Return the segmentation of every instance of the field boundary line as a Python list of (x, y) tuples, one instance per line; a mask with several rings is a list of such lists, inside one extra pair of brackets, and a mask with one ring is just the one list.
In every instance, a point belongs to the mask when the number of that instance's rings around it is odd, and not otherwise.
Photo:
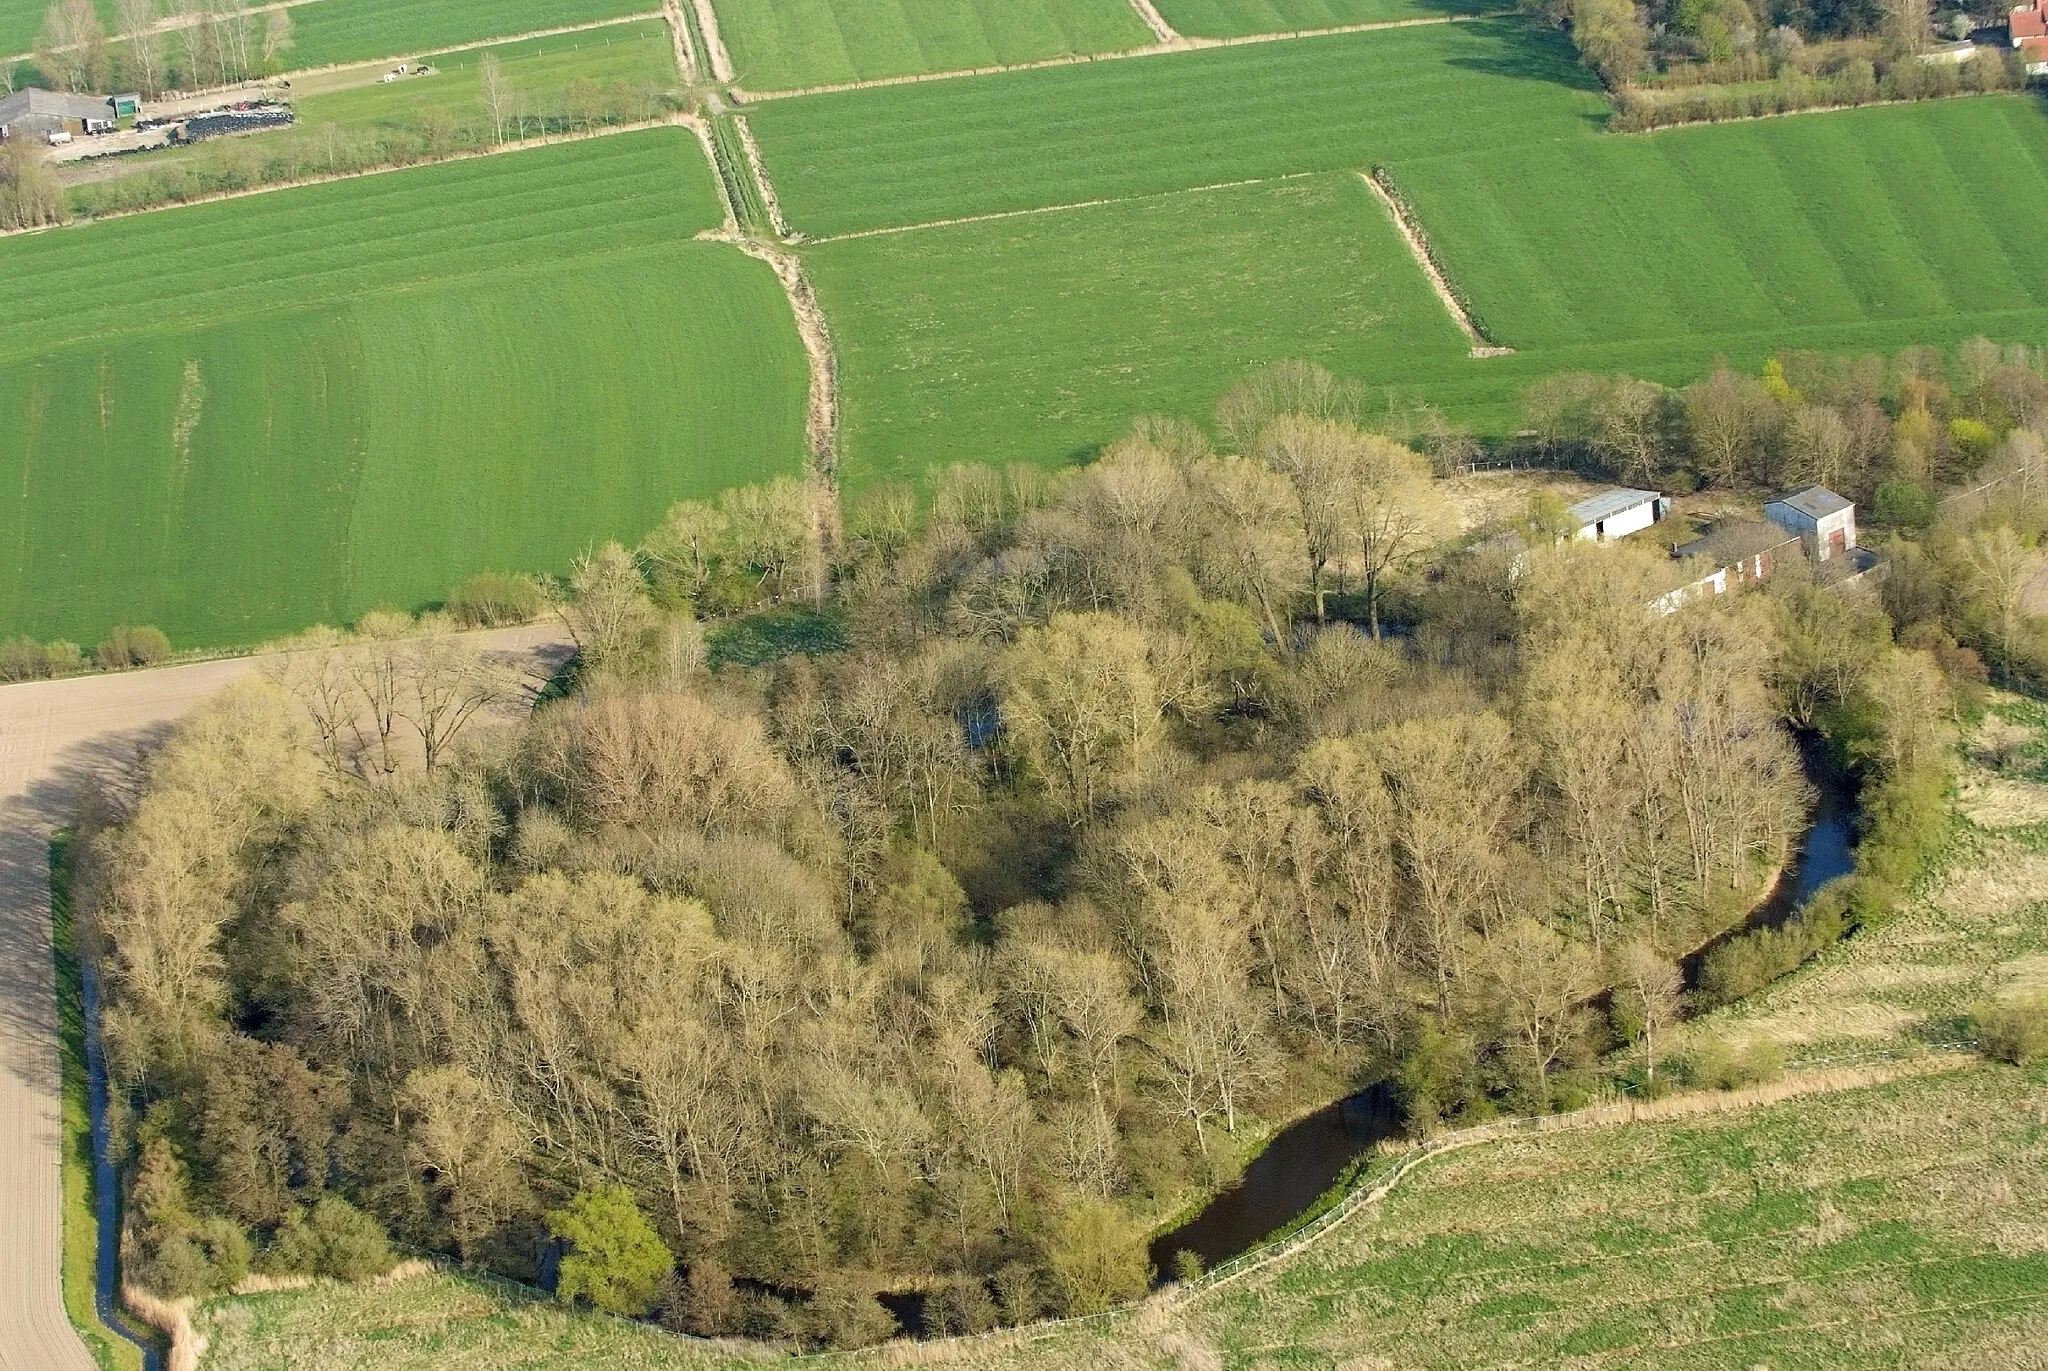
[[(163, 15), (152, 24), (150, 30), (153, 35), (177, 32), (198, 26), (212, 16), (199, 12)], [(249, 6), (239, 11), (242, 16), (271, 13), (304, 7), (322, 0), (272, 0), (272, 3)], [(37, 54), (35, 50), (0, 58), (0, 63), (11, 64), (17, 62), (33, 60)], [(128, 35), (112, 33), (105, 35), (108, 46), (128, 40)], [(81, 45), (73, 43), (60, 46), (53, 51), (63, 52), (76, 50)]]
[(677, 0), (664, 0), (661, 17), (669, 27), (679, 71), (687, 87), (698, 85), (698, 71), (696, 55), (688, 34)]
[(140, 215), (159, 214), (185, 208), (309, 187), (384, 175), (533, 150), (552, 145), (580, 142), (661, 128), (687, 125), (687, 115), (673, 114), (577, 132), (543, 135), (533, 138), (451, 153), (436, 159), (405, 164), (391, 164), (291, 179), (261, 186), (205, 194), (186, 199), (74, 219), (68, 223), (0, 231), (0, 238), (80, 230), (98, 224)]
[(735, 80), (734, 69), (729, 52), (724, 43), (715, 12), (709, 0), (689, 0), (698, 22), (700, 34), (707, 49), (707, 58), (713, 75), (719, 82), (729, 84)]
[[(1076, 53), (1020, 63), (918, 73), (765, 91), (752, 91), (733, 84), (731, 94), (736, 103), (753, 104), (809, 96), (1081, 65), (1093, 63), (1387, 30), (1476, 22), (1510, 16), (1517, 11), (1502, 9), (1467, 15), (1447, 15), (1354, 24), (1326, 28), (1224, 37), (1178, 37), (1171, 43), (1161, 43), (1100, 53)], [(702, 7), (709, 0), (695, 0)]]
[[(253, 78), (220, 86), (197, 88), (191, 91), (165, 92), (187, 99), (205, 95), (251, 89), (265, 89), (292, 78), (381, 65), (415, 55), (429, 56), (466, 51), (665, 18), (664, 10), (658, 9), (579, 23), (423, 48), (413, 48), (394, 54), (286, 70), (273, 77)], [(242, 12), (248, 14), (293, 9), (327, 0), (288, 0), (284, 3), (252, 8)], [(33, 60), (34, 52), (0, 58), (0, 64)], [(186, 21), (175, 28), (197, 26), (198, 16), (179, 16)]]
[(1969, 98), (2005, 96), (2029, 97), (2030, 87), (2014, 89), (1984, 90), (1963, 90), (1914, 98), (1876, 100), (1864, 102), (1821, 105), (1764, 114), (1730, 116), (1725, 118), (1690, 120), (1619, 132), (1616, 136), (1628, 138), (1646, 137), (1679, 129), (1738, 123), (1778, 120), (1804, 115), (1846, 112), (1854, 110), (1924, 104)]
[(1124, 196), (957, 217), (908, 225), (861, 230), (811, 239), (798, 235), (796, 241), (808, 247), (1034, 216), (1046, 215), (1276, 183), (1332, 174), (1325, 172), (1289, 172), (1271, 177), (1252, 178)]
[(755, 179), (773, 230), (779, 239), (786, 241), (791, 238), (791, 230), (782, 210), (777, 193), (768, 174), (764, 159), (744, 113), (735, 111), (731, 119), (750, 169)]
[(1157, 8), (1153, 0), (1128, 0), (1132, 7), (1151, 30), (1162, 45), (1186, 46), (1187, 40), (1172, 27), (1170, 23)]
[(1442, 305), (1471, 343), (1469, 356), (1476, 359), (1513, 354), (1514, 349), (1495, 345), (1459, 297), (1441, 266), (1422, 226), (1388, 185), (1383, 171), (1377, 169), (1359, 176), (1387, 212), (1415, 261), (1429, 280)]

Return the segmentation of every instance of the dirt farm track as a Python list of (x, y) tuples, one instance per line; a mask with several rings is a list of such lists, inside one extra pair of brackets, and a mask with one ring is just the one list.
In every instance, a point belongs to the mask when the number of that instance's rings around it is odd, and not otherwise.
[[(0, 1371), (94, 1371), (94, 1360), (68, 1322), (60, 1292), (61, 1218), (57, 1009), (54, 995), (47, 852), (51, 832), (69, 821), (82, 785), (128, 766), (198, 702), (257, 668), (260, 658), (240, 658), (165, 669), (10, 686), (0, 689), (0, 1255)], [(558, 626), (542, 625), (481, 635), (484, 645), (544, 677), (566, 656), (566, 639)]]

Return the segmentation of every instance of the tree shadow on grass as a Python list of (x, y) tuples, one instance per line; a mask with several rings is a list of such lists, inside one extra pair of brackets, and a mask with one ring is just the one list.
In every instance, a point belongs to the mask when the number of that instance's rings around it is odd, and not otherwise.
[(765, 666), (794, 655), (815, 655), (843, 651), (848, 645), (843, 620), (835, 614), (798, 607), (778, 607), (713, 628), (706, 636), (708, 663), (713, 669), (729, 664), (753, 667)]

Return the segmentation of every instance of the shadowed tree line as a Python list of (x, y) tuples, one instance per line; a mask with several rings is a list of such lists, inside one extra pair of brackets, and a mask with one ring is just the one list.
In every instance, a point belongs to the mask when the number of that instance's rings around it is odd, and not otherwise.
[[(1150, 418), (1079, 470), (945, 468), (928, 493), (883, 486), (853, 504), (841, 529), (810, 489), (789, 481), (676, 507), (637, 551), (609, 544), (579, 563), (565, 609), (582, 661), (570, 693), (505, 723), (504, 685), (435, 622), (375, 618), (206, 705), (152, 761), (138, 797), (89, 822), (81, 875), (107, 985), (106, 1038), (131, 1168), (130, 1270), (166, 1294), (220, 1290), (250, 1267), (358, 1275), (387, 1263), (383, 1234), (534, 1281), (561, 1255), (560, 1294), (690, 1331), (849, 1346), (892, 1331), (876, 1290), (922, 1288), (933, 1328), (962, 1331), (1107, 1306), (1145, 1288), (1145, 1232), (1233, 1174), (1257, 1129), (1392, 1073), (1417, 1129), (1500, 1110), (1562, 1108), (1612, 1086), (1603, 1053), (1633, 1043), (1652, 1074), (1679, 996), (1675, 960), (1742, 917), (1768, 886), (1802, 817), (1806, 791), (1787, 721), (1827, 729), (1878, 777), (1921, 774), (1975, 660), (1950, 631), (1957, 605), (1933, 591), (1922, 646), (1903, 644), (1876, 596), (1822, 586), (1795, 558), (1765, 592), (1653, 611), (1681, 573), (1654, 547), (1457, 542), (1459, 519), (1422, 456), (1359, 425), (1355, 390), (1293, 364), (1257, 372), (1220, 402), (1212, 430)], [(845, 650), (711, 670), (700, 618), (827, 594)]]

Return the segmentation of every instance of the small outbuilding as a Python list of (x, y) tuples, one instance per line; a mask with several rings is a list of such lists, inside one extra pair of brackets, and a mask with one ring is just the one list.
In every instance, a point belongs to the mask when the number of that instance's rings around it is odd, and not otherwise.
[(1669, 500), (1654, 491), (1626, 488), (1615, 488), (1597, 494), (1570, 506), (1567, 512), (1576, 538), (1604, 542), (1627, 536), (1662, 520), (1669, 514)]
[(69, 94), (28, 87), (0, 100), (0, 141), (26, 137), (48, 141), (60, 135), (95, 134), (110, 132), (118, 126), (113, 104), (107, 97)]
[(1813, 486), (1765, 503), (1765, 515), (1770, 521), (1800, 539), (1807, 554), (1817, 560), (1825, 561), (1857, 548), (1857, 537), (1853, 502), (1825, 487)]

